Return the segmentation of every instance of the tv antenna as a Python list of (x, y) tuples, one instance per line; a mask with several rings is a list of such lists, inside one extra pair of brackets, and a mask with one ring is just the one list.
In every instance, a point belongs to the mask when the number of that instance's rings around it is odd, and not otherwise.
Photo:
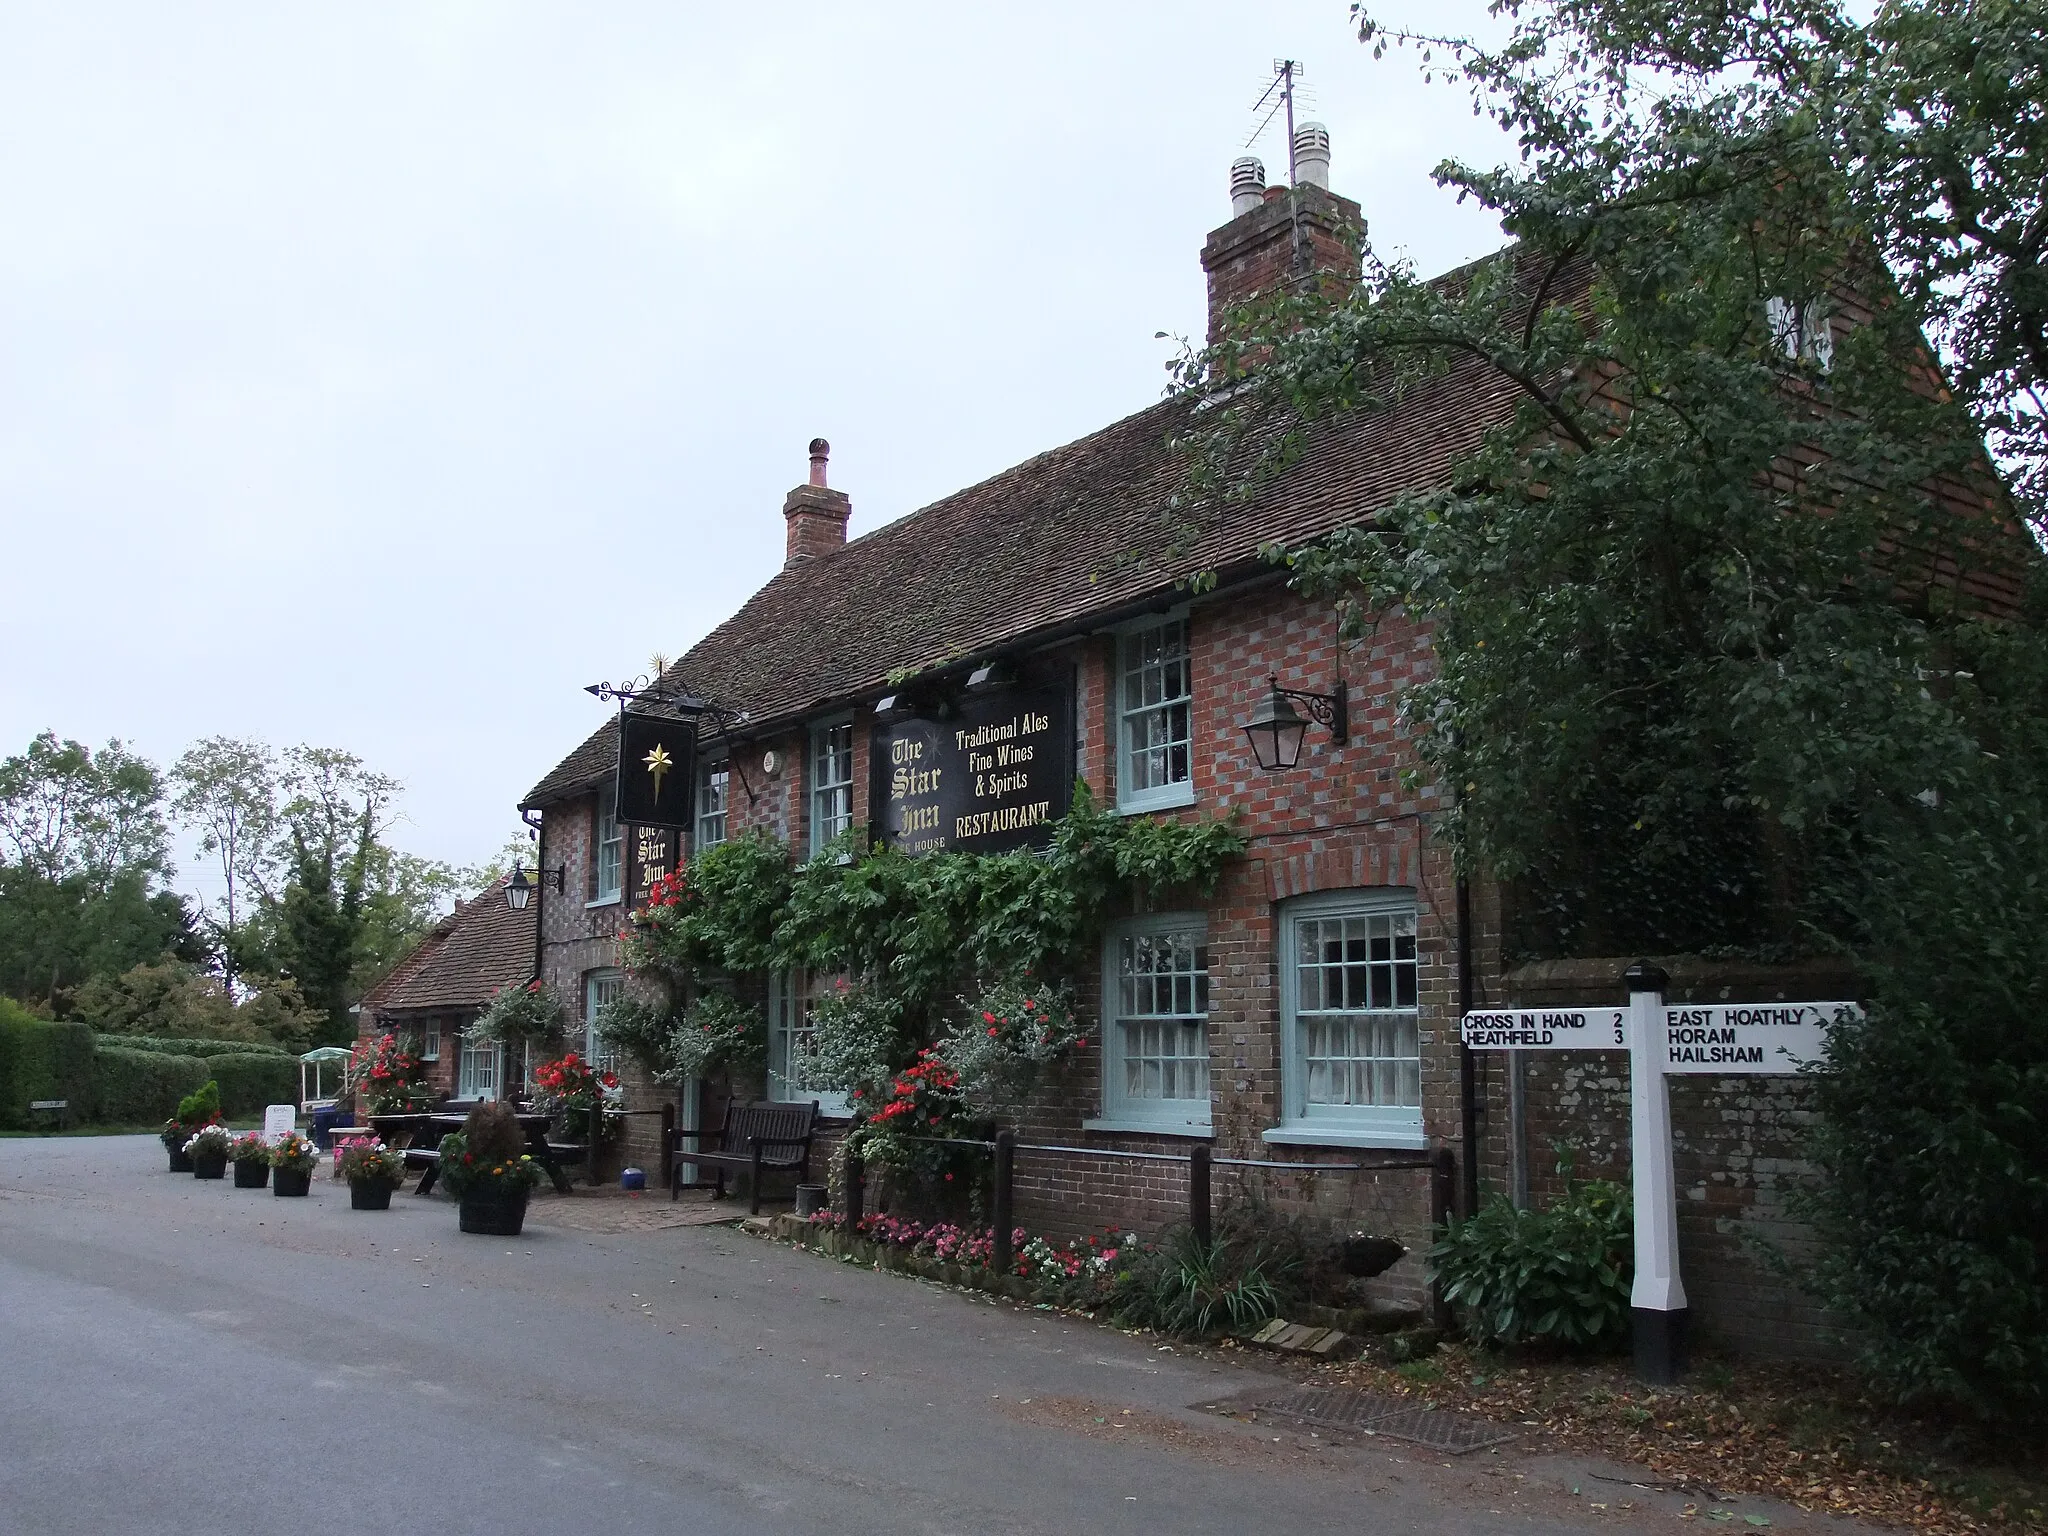
[(1272, 66), (1273, 76), (1251, 109), (1253, 113), (1265, 112), (1243, 146), (1248, 149), (1263, 135), (1276, 116), (1284, 112), (1290, 186), (1296, 181), (1294, 137), (1296, 96), (1305, 72), (1302, 63), (1292, 59), (1275, 59)]

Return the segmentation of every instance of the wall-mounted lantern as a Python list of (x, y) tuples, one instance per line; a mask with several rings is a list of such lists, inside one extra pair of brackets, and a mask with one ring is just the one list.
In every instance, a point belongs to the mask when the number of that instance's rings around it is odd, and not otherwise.
[(508, 906), (512, 911), (524, 911), (528, 906), (533, 892), (542, 884), (550, 885), (558, 894), (565, 891), (566, 865), (553, 870), (539, 870), (540, 879), (536, 881), (523, 870), (523, 862), (516, 862), (514, 871), (504, 890)]
[(1311, 718), (1329, 728), (1334, 746), (1346, 746), (1348, 739), (1348, 689), (1344, 680), (1337, 681), (1334, 692), (1327, 694), (1282, 688), (1274, 676), (1268, 695), (1259, 701), (1244, 727), (1260, 769), (1270, 772), (1292, 770), (1298, 763), (1309, 722), (1293, 705), (1294, 699), (1306, 704)]

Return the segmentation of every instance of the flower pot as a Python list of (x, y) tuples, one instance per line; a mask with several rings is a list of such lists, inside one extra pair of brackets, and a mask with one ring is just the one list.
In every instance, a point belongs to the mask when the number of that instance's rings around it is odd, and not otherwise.
[(389, 1210), (393, 1189), (390, 1184), (381, 1181), (350, 1181), (351, 1208), (357, 1210)]
[(218, 1180), (223, 1178), (226, 1170), (227, 1158), (225, 1151), (215, 1153), (194, 1153), (191, 1158), (192, 1169), (195, 1178), (205, 1180)]
[(181, 1148), (169, 1150), (169, 1171), (175, 1174), (192, 1172), (194, 1167), (192, 1157)]
[(234, 1187), (239, 1188), (263, 1188), (268, 1185), (270, 1168), (268, 1163), (259, 1159), (236, 1160), (234, 1167)]
[(506, 1195), (494, 1192), (474, 1191), (464, 1194), (459, 1201), (459, 1231), (466, 1233), (497, 1236), (515, 1236), (520, 1234), (527, 1208), (529, 1192), (521, 1188), (516, 1194)]
[(311, 1179), (311, 1170), (293, 1170), (280, 1167), (276, 1169), (273, 1184), (273, 1193), (278, 1196), (305, 1196), (309, 1194)]

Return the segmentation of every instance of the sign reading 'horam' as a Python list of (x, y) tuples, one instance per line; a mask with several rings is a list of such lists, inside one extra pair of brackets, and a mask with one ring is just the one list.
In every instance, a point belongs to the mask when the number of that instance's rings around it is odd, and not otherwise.
[(1827, 1029), (1840, 1018), (1861, 1018), (1861, 1008), (1847, 1001), (1797, 1004), (1741, 1004), (1692, 1007), (1668, 1006), (1661, 1009), (1666, 1072), (1700, 1074), (1764, 1074), (1793, 1072), (1824, 1054)]
[(992, 696), (970, 698), (949, 718), (899, 720), (876, 726), (871, 744), (872, 794), (882, 839), (910, 854), (940, 851), (991, 852), (1044, 845), (1071, 802), (1074, 758), (1070, 689), (1014, 689)]
[[(1861, 1008), (1850, 1002), (1665, 1006), (1659, 1011), (1654, 1038), (1664, 1072), (1727, 1075), (1791, 1073), (1824, 1055), (1826, 1030), (1841, 1018), (1861, 1018)], [(1468, 1048), (1496, 1050), (1618, 1050), (1627, 1048), (1627, 1009), (1596, 1005), (1535, 1010), (1496, 1010), (1467, 1013), (1461, 1023), (1461, 1039)]]

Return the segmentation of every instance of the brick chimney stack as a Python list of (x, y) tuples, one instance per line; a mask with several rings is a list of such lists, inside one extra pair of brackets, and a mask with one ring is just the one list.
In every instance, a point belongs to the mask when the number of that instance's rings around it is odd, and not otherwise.
[(785, 568), (812, 557), (828, 554), (844, 546), (851, 499), (844, 492), (827, 488), (827, 473), (830, 445), (824, 438), (816, 438), (809, 444), (810, 468), (808, 483), (793, 488), (786, 496), (783, 510), (787, 525)]
[(1232, 220), (1209, 235), (1201, 255), (1208, 282), (1208, 341), (1213, 345), (1224, 337), (1230, 311), (1286, 289), (1303, 292), (1318, 286), (1333, 297), (1349, 291), (1361, 275), (1355, 242), (1363, 224), (1360, 205), (1329, 190), (1329, 135), (1321, 124), (1304, 122), (1295, 130), (1293, 150), (1295, 185), (1267, 187), (1261, 162), (1248, 157), (1237, 161), (1231, 171)]

